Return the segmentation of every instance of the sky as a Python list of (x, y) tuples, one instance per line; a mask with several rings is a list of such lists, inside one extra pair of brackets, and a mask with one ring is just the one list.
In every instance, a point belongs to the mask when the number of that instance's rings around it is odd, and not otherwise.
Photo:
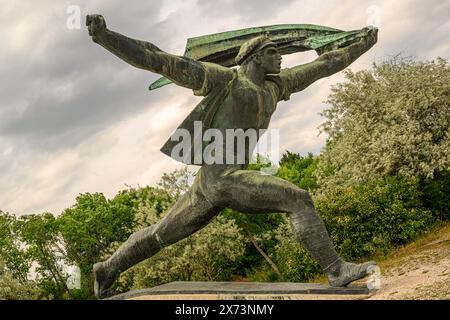
[[(208, 34), (244, 28), (276, 24), (317, 24), (345, 30), (359, 29), (371, 24), (379, 27), (379, 42), (349, 67), (354, 71), (370, 68), (372, 64), (398, 54), (422, 60), (433, 60), (439, 56), (449, 59), (450, 1), (430, 0), (367, 1), (363, 0), (292, 0), (280, 1), (258, 0), (159, 0), (143, 1), (96, 0), (90, 1), (32, 0), (0, 0), (0, 201), (0, 210), (20, 215), (50, 212), (57, 215), (65, 208), (72, 206), (80, 193), (100, 192), (109, 198), (129, 186), (155, 185), (164, 172), (169, 172), (184, 166), (159, 151), (164, 142), (201, 99), (193, 95), (191, 90), (172, 85), (150, 92), (147, 88), (159, 75), (132, 67), (91, 41), (84, 24), (86, 14), (101, 14), (105, 17), (108, 28), (132, 38), (149, 41), (166, 51), (175, 54), (183, 54), (187, 38)], [(292, 96), (290, 100), (279, 104), (268, 129), (280, 129), (280, 154), (287, 150), (305, 155), (309, 152), (319, 154), (326, 141), (326, 134), (319, 135), (319, 126), (325, 119), (318, 114), (328, 106), (324, 103), (332, 85), (345, 80), (342, 72), (316, 82), (305, 90)], [(317, 56), (313, 51), (283, 57), (283, 67), (290, 67), (314, 60)]]

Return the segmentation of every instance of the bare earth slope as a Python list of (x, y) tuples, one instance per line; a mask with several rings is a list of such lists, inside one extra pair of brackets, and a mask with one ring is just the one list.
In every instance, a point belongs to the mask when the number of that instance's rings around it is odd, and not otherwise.
[(379, 264), (382, 274), (382, 282), (381, 289), (373, 295), (370, 299), (393, 299), (397, 300), (412, 299), (450, 299), (450, 224), (448, 223), (434, 230), (415, 242), (396, 250), (385, 259), (381, 260)]

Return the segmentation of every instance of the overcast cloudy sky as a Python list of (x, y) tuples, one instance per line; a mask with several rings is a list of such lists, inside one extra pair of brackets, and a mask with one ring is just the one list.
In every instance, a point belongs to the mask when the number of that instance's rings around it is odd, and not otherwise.
[[(59, 214), (64, 208), (73, 205), (77, 194), (87, 192), (102, 192), (109, 198), (127, 185), (154, 185), (163, 173), (182, 166), (158, 150), (173, 131), (201, 98), (192, 96), (192, 91), (171, 85), (149, 93), (147, 88), (157, 75), (131, 67), (91, 41), (84, 26), (84, 15), (97, 12), (104, 15), (109, 28), (131, 37), (151, 41), (168, 52), (181, 54), (189, 37), (254, 26), (291, 23), (312, 23), (348, 30), (358, 29), (370, 24), (377, 24), (380, 28), (378, 44), (351, 66), (354, 71), (370, 67), (371, 63), (399, 53), (421, 59), (449, 58), (450, 51), (449, 30), (450, 1), (434, 0), (363, 1), (349, 0), (289, 0), (283, 1), (191, 0), (111, 1), (1, 0), (0, 11), (0, 189), (0, 210), (18, 214), (49, 212)], [(310, 152), (319, 153), (326, 139), (317, 129), (323, 119), (317, 114), (327, 106), (323, 102), (329, 93), (330, 85), (343, 80), (342, 73), (319, 81), (287, 102), (280, 103), (269, 128), (280, 128), (281, 152), (286, 149), (303, 154)], [(74, 5), (80, 8), (82, 19), (81, 29), (67, 28), (68, 7)], [(314, 53), (302, 53), (284, 57), (283, 63), (285, 67), (307, 62), (315, 58)]]

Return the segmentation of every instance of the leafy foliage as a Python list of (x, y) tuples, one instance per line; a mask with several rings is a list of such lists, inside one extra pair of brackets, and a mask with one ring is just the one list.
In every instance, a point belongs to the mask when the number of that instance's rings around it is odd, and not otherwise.
[(430, 178), (439, 172), (448, 168), (450, 163), (450, 68), (447, 60), (439, 58), (431, 62), (415, 62), (409, 59), (395, 58), (379, 64), (375, 64), (372, 70), (365, 70), (358, 72), (346, 71), (347, 82), (335, 85), (328, 100), (332, 107), (322, 113), (328, 119), (321, 127), (329, 136), (329, 142), (321, 158), (319, 165), (320, 184), (325, 186), (342, 185), (352, 185), (370, 180), (399, 174), (404, 176)]
[(64, 299), (69, 292), (66, 282), (68, 275), (63, 266), (64, 252), (59, 234), (57, 219), (51, 213), (43, 213), (45, 214), (21, 216), (18, 220), (16, 226), (20, 240), (26, 244), (26, 252), (36, 267), (34, 271), (36, 274), (36, 280), (42, 291), (42, 296), (49, 299)]
[(424, 206), (432, 211), (437, 218), (442, 219), (450, 219), (450, 170), (445, 170), (438, 173), (431, 179), (420, 179), (420, 188), (422, 192), (421, 199)]
[(315, 173), (318, 163), (318, 158), (313, 155), (312, 153), (308, 153), (307, 157), (303, 157), (298, 154), (292, 153), (288, 151), (281, 157), (280, 163), (280, 167), (277, 173), (277, 176), (288, 181), (292, 182), (300, 188), (311, 192), (315, 191), (318, 187), (317, 180)]
[(337, 249), (343, 256), (351, 260), (371, 255), (377, 252), (386, 252), (391, 246), (403, 244), (413, 239), (433, 223), (432, 215), (430, 211), (422, 207), (417, 179), (390, 177), (383, 180), (376, 180), (355, 186), (335, 188), (324, 195), (319, 196), (315, 201), (317, 209), (325, 223), (330, 234), (330, 238)]
[(30, 260), (23, 247), (24, 245), (20, 241), (16, 225), (17, 219), (14, 215), (0, 211), (0, 259), (2, 262), (2, 269), (8, 270), (11, 275), (21, 283), (27, 282), (27, 274), (31, 266)]
[(34, 300), (40, 297), (40, 291), (35, 282), (27, 280), (23, 283), (16, 279), (10, 271), (5, 268), (5, 264), (0, 261), (0, 300)]

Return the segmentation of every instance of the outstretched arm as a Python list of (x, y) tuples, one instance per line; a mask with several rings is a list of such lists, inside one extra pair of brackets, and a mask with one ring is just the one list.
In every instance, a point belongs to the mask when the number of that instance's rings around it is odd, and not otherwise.
[(323, 54), (313, 62), (291, 68), (285, 69), (280, 73), (280, 76), (289, 93), (294, 93), (304, 89), (317, 80), (322, 78), (327, 77), (344, 69), (348, 66), (364, 53), (370, 49), (377, 41), (377, 35), (378, 29), (374, 28), (365, 28), (366, 34), (361, 40), (346, 47), (327, 52)]
[(205, 77), (205, 72), (202, 63), (189, 58), (173, 55), (165, 52), (149, 42), (132, 39), (115, 32), (108, 30), (104, 18), (100, 15), (88, 15), (86, 19), (86, 24), (94, 42), (102, 46), (126, 62), (138, 68), (151, 71), (162, 75), (168, 78), (177, 84), (194, 90), (198, 90), (202, 87)]

